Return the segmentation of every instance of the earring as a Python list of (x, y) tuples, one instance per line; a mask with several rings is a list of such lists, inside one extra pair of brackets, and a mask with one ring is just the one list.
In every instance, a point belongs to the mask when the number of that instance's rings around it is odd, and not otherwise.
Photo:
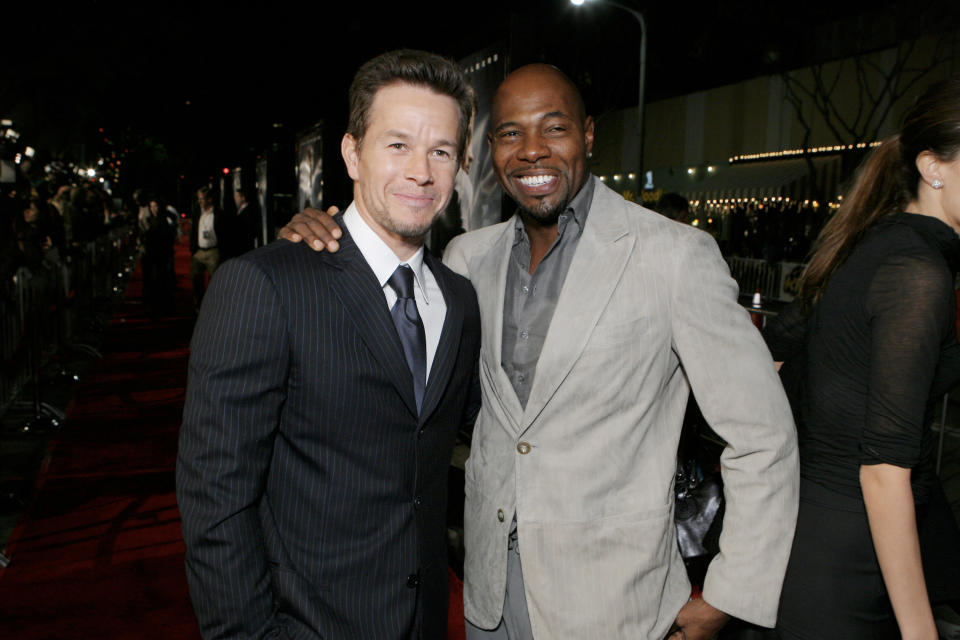
[(934, 179), (931, 184), (932, 188), (940, 190), (943, 186), (943, 182), (939, 179)]

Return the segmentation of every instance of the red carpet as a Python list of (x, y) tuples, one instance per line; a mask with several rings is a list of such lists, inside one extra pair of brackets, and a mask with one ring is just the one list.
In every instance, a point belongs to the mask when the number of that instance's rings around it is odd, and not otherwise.
[(37, 499), (6, 547), (12, 563), (0, 576), (0, 636), (18, 640), (96, 638), (101, 639), (200, 638), (187, 593), (183, 564), (184, 550), (174, 492), (174, 467), (178, 428), (182, 413), (188, 344), (192, 328), (188, 277), (189, 251), (183, 244), (177, 250), (178, 289), (176, 315), (155, 322), (139, 300), (142, 289), (139, 271), (135, 274), (107, 332), (100, 369), (82, 380), (62, 431), (55, 438), (42, 471)]
[[(40, 475), (38, 496), (6, 548), (12, 564), (0, 572), (0, 637), (21, 640), (140, 640), (200, 637), (189, 599), (184, 570), (184, 549), (175, 497), (174, 469), (179, 425), (182, 416), (189, 341), (192, 329), (188, 247), (180, 245), (177, 250), (178, 289), (174, 316), (154, 321), (140, 301), (142, 286), (139, 269), (128, 286), (124, 300), (113, 317), (104, 343), (104, 357), (97, 371), (82, 380), (61, 432), (55, 437)], [(451, 571), (450, 639), (464, 638), (462, 587)]]

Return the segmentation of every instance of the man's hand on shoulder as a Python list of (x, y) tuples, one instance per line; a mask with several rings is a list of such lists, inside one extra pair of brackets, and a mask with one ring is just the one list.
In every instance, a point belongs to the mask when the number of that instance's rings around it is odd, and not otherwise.
[(712, 640), (729, 620), (729, 615), (713, 607), (701, 598), (689, 600), (678, 613), (674, 627), (677, 630), (670, 634), (667, 640)]
[(279, 231), (279, 237), (295, 242), (305, 241), (313, 250), (335, 252), (339, 250), (339, 240), (342, 236), (342, 230), (332, 218), (339, 210), (336, 206), (332, 206), (325, 212), (308, 207), (304, 211), (294, 215), (292, 219)]

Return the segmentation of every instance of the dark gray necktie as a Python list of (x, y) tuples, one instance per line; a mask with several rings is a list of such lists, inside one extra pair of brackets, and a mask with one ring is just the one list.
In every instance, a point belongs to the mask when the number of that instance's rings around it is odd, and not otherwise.
[(400, 264), (387, 282), (399, 297), (391, 310), (391, 315), (401, 340), (405, 356), (413, 378), (417, 409), (419, 414), (421, 407), (425, 388), (426, 370), (426, 345), (424, 327), (419, 314), (414, 296), (414, 273), (408, 265)]

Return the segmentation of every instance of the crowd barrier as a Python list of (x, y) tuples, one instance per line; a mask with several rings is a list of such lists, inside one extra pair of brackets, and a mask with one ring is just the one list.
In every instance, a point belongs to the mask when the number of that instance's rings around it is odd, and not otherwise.
[(727, 259), (732, 276), (737, 282), (740, 288), (740, 295), (745, 296), (760, 292), (764, 300), (779, 300), (784, 298), (781, 290), (782, 278), (782, 263), (771, 263), (761, 259), (732, 257)]
[(124, 288), (123, 282), (133, 270), (137, 249), (133, 225), (113, 229), (96, 240), (74, 247), (69, 254), (47, 259), (42, 267), (34, 272), (21, 267), (11, 281), (0, 286), (0, 416), (19, 404), (29, 407), (31, 416), (24, 425), (25, 431), (40, 425), (56, 426), (63, 417), (59, 410), (43, 401), (41, 377), (53, 367), (52, 375), (70, 376), (65, 367), (68, 355), (84, 352), (95, 357), (99, 356), (94, 346), (84, 342), (84, 338), (95, 335), (106, 321), (100, 314)]

